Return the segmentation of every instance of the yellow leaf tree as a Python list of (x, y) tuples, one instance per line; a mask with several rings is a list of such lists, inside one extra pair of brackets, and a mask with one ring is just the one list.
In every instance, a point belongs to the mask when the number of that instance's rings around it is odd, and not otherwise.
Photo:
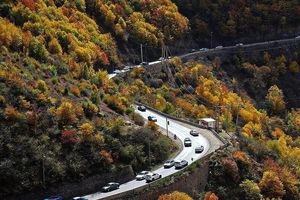
[(285, 108), (284, 96), (281, 90), (275, 85), (274, 85), (269, 88), (268, 93), (266, 97), (266, 100), (269, 104), (273, 112), (278, 113), (282, 112)]
[(158, 200), (192, 200), (192, 198), (187, 194), (183, 192), (175, 191), (169, 194), (164, 194), (159, 196)]

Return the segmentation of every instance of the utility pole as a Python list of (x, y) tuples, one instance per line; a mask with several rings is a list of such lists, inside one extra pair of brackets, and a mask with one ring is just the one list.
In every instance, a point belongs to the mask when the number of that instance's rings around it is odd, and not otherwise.
[(212, 49), (213, 44), (212, 46), (212, 40), (213, 32), (210, 32), (210, 48)]
[(168, 128), (169, 122), (167, 116), (166, 119), (166, 126), (167, 136), (168, 138)]
[(149, 164), (150, 169), (151, 167), (151, 163), (150, 150), (150, 133), (148, 136), (148, 150)]
[(219, 106), (217, 106), (215, 107), (216, 111), (216, 127), (215, 128), (217, 133), (219, 133)]
[(140, 49), (141, 59), (141, 63), (143, 63), (143, 44), (140, 44)]
[(42, 162), (42, 174), (43, 178), (42, 176), (43, 180), (43, 188), (45, 189), (46, 188), (45, 181), (46, 181), (45, 178), (45, 166), (44, 165), (45, 155), (43, 155)]

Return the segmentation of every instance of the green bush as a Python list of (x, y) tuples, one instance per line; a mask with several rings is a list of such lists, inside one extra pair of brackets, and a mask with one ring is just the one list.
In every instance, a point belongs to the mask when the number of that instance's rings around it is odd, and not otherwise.
[(43, 44), (38, 40), (34, 38), (34, 39), (31, 40), (29, 46), (29, 56), (30, 56), (40, 61), (45, 61), (48, 55), (48, 52)]

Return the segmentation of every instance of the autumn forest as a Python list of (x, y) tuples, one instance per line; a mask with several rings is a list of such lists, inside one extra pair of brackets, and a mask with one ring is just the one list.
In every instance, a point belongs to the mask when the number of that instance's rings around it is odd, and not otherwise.
[[(174, 48), (183, 45), (185, 39), (199, 46), (210, 47), (212, 32), (214, 42), (235, 45), (235, 41), (263, 41), (267, 38), (278, 39), (297, 36), (300, 32), (300, 4), (298, 0), (263, 0), (259, 1), (189, 0), (183, 1), (169, 0), (1, 0), (0, 6), (0, 199), (22, 195), (29, 192), (38, 191), (67, 182), (78, 182), (92, 176), (118, 172), (130, 165), (134, 172), (159, 166), (180, 148), (164, 135), (155, 123), (143, 121), (143, 117), (135, 112), (133, 104), (137, 101), (169, 115), (197, 123), (200, 118), (209, 117), (216, 118), (217, 114), (223, 130), (230, 136), (230, 146), (210, 158), (208, 179), (204, 191), (198, 190), (196, 196), (178, 191), (159, 195), (158, 200), (179, 200), (202, 199), (206, 200), (273, 199), (295, 200), (300, 199), (300, 63), (299, 46), (290, 51), (259, 52), (250, 58), (244, 55), (233, 55), (225, 59), (217, 57), (183, 62), (177, 55), (168, 60), (169, 70), (164, 69), (155, 73), (142, 67), (136, 68), (110, 80), (109, 72), (122, 68), (134, 58), (139, 59), (139, 45), (143, 44), (157, 52), (149, 55), (149, 60), (159, 59), (161, 45), (168, 45)], [(126, 126), (127, 121), (132, 121), (135, 126)]]

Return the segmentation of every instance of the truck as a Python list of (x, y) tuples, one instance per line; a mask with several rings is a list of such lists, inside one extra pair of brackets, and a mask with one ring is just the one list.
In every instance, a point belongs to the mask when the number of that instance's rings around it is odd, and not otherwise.
[[(201, 118), (199, 121), (199, 125), (203, 126), (204, 128), (211, 129), (216, 129), (216, 120), (212, 118)], [(223, 129), (222, 128), (222, 125), (219, 121), (219, 130)]]

